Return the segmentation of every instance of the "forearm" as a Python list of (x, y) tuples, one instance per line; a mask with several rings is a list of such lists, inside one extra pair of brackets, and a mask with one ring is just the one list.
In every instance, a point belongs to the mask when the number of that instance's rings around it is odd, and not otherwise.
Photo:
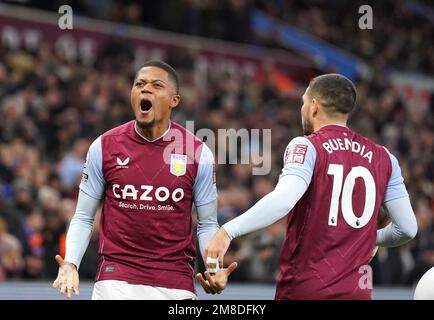
[(392, 222), (384, 228), (377, 230), (377, 236), (376, 245), (386, 247), (394, 247), (402, 245), (406, 243), (415, 237), (417, 232), (417, 224), (415, 216), (408, 197), (398, 199), (389, 201), (385, 204), (391, 218)]
[(204, 258), (205, 247), (209, 241), (219, 229), (219, 225), (217, 219), (217, 200), (216, 200), (209, 203), (196, 208), (198, 213), (198, 220), (197, 233), (199, 245), (199, 248), (203, 258)]
[(74, 264), (78, 268), (90, 241), (93, 228), (93, 223), (97, 207), (98, 207), (100, 200), (91, 197), (84, 192), (80, 190), (77, 202), (77, 205), (75, 213), (70, 223), (66, 239), (66, 249), (65, 260)]
[(307, 189), (307, 185), (304, 179), (295, 175), (289, 175), (282, 178), (274, 190), (257, 202), (254, 206), (238, 217), (230, 221), (222, 226), (230, 238), (230, 239), (261, 229), (270, 225), (282, 218), (291, 210)]

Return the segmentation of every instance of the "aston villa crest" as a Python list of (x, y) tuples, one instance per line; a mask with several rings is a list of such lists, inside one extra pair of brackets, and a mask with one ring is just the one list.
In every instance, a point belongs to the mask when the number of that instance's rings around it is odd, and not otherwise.
[(187, 155), (173, 154), (171, 154), (170, 171), (173, 175), (177, 176), (181, 176), (185, 174), (186, 173), (187, 159)]

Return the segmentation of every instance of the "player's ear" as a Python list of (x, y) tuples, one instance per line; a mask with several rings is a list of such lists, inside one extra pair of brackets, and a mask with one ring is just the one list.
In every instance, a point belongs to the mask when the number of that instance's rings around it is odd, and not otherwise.
[(319, 107), (319, 103), (318, 103), (317, 99), (313, 98), (311, 102), (310, 109), (310, 111), (312, 116), (316, 116), (318, 112)]
[(171, 99), (171, 105), (170, 103), (171, 108), (176, 108), (179, 104), (181, 100), (181, 99), (180, 95), (173, 95)]

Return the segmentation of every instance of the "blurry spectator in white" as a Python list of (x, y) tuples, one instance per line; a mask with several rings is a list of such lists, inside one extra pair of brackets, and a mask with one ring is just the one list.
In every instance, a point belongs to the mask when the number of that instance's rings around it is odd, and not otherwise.
[(89, 140), (85, 139), (78, 139), (74, 144), (72, 151), (64, 156), (60, 163), (59, 172), (60, 178), (62, 183), (65, 187), (70, 188), (78, 185), (80, 180), (87, 151), (90, 145)]
[(60, 196), (60, 192), (57, 190), (51, 187), (47, 186), (44, 186), (38, 190), (38, 202), (45, 213), (56, 211), (59, 207), (59, 203), (61, 198)]

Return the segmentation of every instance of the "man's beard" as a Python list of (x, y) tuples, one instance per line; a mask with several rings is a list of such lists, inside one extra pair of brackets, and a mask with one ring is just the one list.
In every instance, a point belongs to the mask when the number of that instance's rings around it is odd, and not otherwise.
[(155, 123), (155, 119), (154, 119), (149, 122), (144, 122), (137, 120), (136, 121), (137, 127), (144, 130), (149, 129), (153, 127)]
[(312, 122), (307, 119), (304, 121), (302, 121), (303, 133), (305, 135), (309, 135), (313, 133), (314, 131), (313, 125)]

